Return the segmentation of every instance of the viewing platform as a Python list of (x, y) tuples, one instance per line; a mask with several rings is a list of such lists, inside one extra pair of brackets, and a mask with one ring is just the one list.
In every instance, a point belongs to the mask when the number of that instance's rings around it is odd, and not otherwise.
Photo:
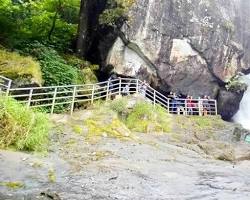
[(71, 114), (72, 114), (75, 108), (80, 106), (85, 103), (93, 104), (97, 100), (106, 100), (116, 98), (116, 96), (124, 96), (137, 94), (143, 97), (147, 100), (151, 102), (154, 106), (159, 105), (166, 109), (167, 112), (171, 114), (194, 115), (206, 116), (209, 115), (217, 115), (217, 101), (213, 99), (203, 99), (201, 98), (197, 99), (171, 98), (167, 97), (139, 79), (127, 78), (118, 78), (93, 84), (75, 85), (68, 85), (44, 87), (30, 87), (18, 88), (12, 87), (12, 80), (2, 76), (0, 76), (0, 91), (3, 95), (11, 97), (32, 108), (38, 108), (45, 107), (52, 115), (55, 111), (55, 107), (59, 105), (68, 106)]

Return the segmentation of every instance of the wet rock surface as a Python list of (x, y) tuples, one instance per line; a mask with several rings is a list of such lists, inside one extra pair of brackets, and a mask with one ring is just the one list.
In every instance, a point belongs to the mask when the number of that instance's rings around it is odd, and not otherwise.
[[(214, 98), (218, 98), (221, 106), (219, 111), (225, 119), (229, 119), (235, 114), (238, 109), (242, 94), (230, 93), (225, 93), (224, 88), (225, 84), (240, 71), (245, 72), (249, 72), (250, 64), (249, 43), (246, 42), (250, 35), (249, 31), (245, 31), (250, 27), (250, 23), (246, 19), (250, 17), (247, 11), (250, 7), (250, 3), (244, 0), (225, 1), (223, 0), (214, 1), (194, 0), (173, 0), (169, 1), (153, 0), (139, 0), (134, 6), (131, 12), (131, 20), (129, 25), (124, 25), (122, 32), (124, 33), (123, 37), (119, 37), (113, 46), (107, 58), (107, 64), (113, 65), (117, 73), (123, 75), (137, 77), (145, 79), (150, 83), (154, 84), (162, 91), (168, 92), (173, 90), (183, 94), (189, 94), (197, 97), (203, 95), (209, 95)], [(226, 102), (230, 103), (230, 106), (223, 104)]]
[[(70, 122), (69, 117), (57, 118), (58, 123), (53, 132), (52, 141), (48, 155), (44, 156), (40, 155), (6, 151), (0, 151), (0, 200), (40, 200), (56, 199), (78, 200), (89, 199), (126, 200), (133, 199), (137, 200), (144, 199), (149, 200), (182, 199), (204, 199), (208, 200), (213, 199), (239, 199), (246, 200), (250, 198), (250, 161), (246, 158), (238, 161), (228, 162), (216, 160), (197, 147), (196, 141), (193, 141), (193, 148), (188, 147), (188, 141), (183, 139), (182, 143), (169, 140), (169, 135), (163, 134), (141, 134), (137, 133), (135, 138), (126, 140), (108, 137), (104, 135), (100, 138), (87, 139), (84, 135), (84, 128), (82, 134), (72, 132), (70, 128), (73, 123), (80, 124), (84, 118), (90, 114), (87, 111), (85, 117), (80, 117), (73, 116)], [(236, 155), (240, 155), (240, 152), (250, 152), (249, 145), (245, 144), (244, 150), (235, 151)], [(200, 134), (197, 140), (199, 142), (208, 140), (208, 138)], [(20, 187), (14, 188), (9, 183), (18, 183), (22, 183)], [(223, 139), (228, 141), (232, 140), (225, 137)], [(221, 131), (225, 130), (221, 127)]]

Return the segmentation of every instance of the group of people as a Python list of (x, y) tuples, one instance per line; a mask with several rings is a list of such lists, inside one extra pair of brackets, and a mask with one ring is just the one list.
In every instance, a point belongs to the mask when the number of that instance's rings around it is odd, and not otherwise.
[(203, 115), (205, 116), (209, 114), (211, 115), (212, 114), (215, 112), (215, 107), (214, 102), (210, 97), (210, 96), (205, 95), (196, 99), (193, 99), (193, 96), (188, 95), (186, 96), (180, 96), (173, 92), (170, 92), (170, 94), (168, 96), (170, 100), (170, 112), (179, 114), (194, 115)]
[[(174, 92), (170, 92), (168, 96), (169, 100), (169, 109), (170, 113), (176, 114), (193, 115), (212, 115), (215, 111), (215, 105), (214, 100), (211, 99), (210, 96), (205, 95), (196, 99), (193, 99), (193, 96), (189, 95), (186, 96), (182, 95), (178, 95)], [(119, 95), (120, 94), (124, 96), (130, 95), (131, 91), (133, 94), (133, 92), (138, 91), (138, 92), (141, 96), (146, 97), (148, 90), (148, 85), (146, 81), (141, 82), (139, 85), (136, 85), (135, 82), (131, 83), (130, 81), (126, 83), (122, 83), (120, 89), (119, 86), (119, 78), (115, 74), (108, 79), (109, 83), (109, 90), (111, 94), (113, 94), (119, 91)]]
[[(135, 86), (136, 84), (137, 83), (133, 83), (129, 82), (125, 84), (123, 82), (122, 84), (121, 91), (121, 95), (125, 96), (130, 95), (132, 89), (136, 90)], [(116, 93), (118, 91), (119, 87), (118, 84), (120, 83), (113, 81), (120, 78), (115, 75), (113, 75), (108, 79), (109, 83), (109, 90), (111, 94), (114, 93)], [(142, 96), (146, 97), (147, 85), (149, 85), (145, 82), (147, 81), (143, 81), (138, 87), (138, 94), (139, 92)], [(134, 87), (133, 86), (134, 84)]]

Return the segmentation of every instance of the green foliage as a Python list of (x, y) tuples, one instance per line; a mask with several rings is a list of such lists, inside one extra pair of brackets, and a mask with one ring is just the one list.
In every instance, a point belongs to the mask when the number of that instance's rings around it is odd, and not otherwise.
[(122, 22), (128, 20), (128, 13), (129, 9), (133, 4), (136, 1), (134, 0), (108, 0), (108, 5), (106, 10), (100, 15), (99, 22), (101, 24), (107, 24), (112, 26), (117, 25), (120, 21)]
[(94, 105), (94, 111), (91, 117), (84, 121), (84, 125), (86, 125), (88, 129), (87, 138), (87, 140), (93, 141), (97, 139), (100, 139), (100, 137), (109, 137), (127, 140), (130, 136), (131, 132), (130, 131), (125, 125), (118, 117), (117, 113), (110, 109), (110, 105), (108, 104), (104, 104), (100, 101), (99, 103)]
[(118, 113), (118, 114), (122, 114), (126, 112), (127, 107), (128, 103), (128, 100), (125, 98), (120, 98), (122, 99), (118, 99), (111, 102), (110, 105), (111, 110), (112, 110)]
[(126, 121), (127, 126), (131, 129), (135, 131), (142, 132), (170, 132), (171, 130), (171, 122), (170, 115), (162, 108), (158, 106), (154, 107), (152, 104), (144, 102), (138, 102), (134, 107), (132, 111), (130, 112)]
[(55, 183), (56, 181), (56, 174), (54, 169), (52, 167), (50, 170), (49, 168), (48, 175), (48, 179), (50, 183)]
[(21, 78), (27, 78), (35, 80), (35, 82), (41, 85), (42, 83), (42, 75), (39, 63), (32, 58), (33, 57), (28, 57), (22, 56), (17, 53), (13, 52), (9, 52), (5, 50), (0, 50), (0, 75), (2, 75), (14, 80), (14, 79)]
[(37, 40), (42, 41), (47, 40), (62, 47), (69, 45), (74, 37), (77, 31), (77, 20), (79, 12), (80, 0), (41, 0), (37, 1), (33, 0), (27, 1), (19, 1), (15, 2), (11, 0), (0, 0), (0, 25), (1, 27), (0, 34), (11, 43), (15, 41), (24, 40)]
[(41, 65), (44, 82), (44, 85), (48, 86), (57, 85), (68, 85), (72, 84), (79, 83), (79, 79), (80, 73), (78, 69), (77, 68), (67, 64), (65, 60), (60, 56), (58, 52), (51, 47), (48, 47), (38, 42), (35, 42), (31, 44), (26, 44), (25, 49), (24, 47), (22, 51), (27, 54), (32, 55), (38, 59)]
[(247, 85), (243, 82), (240, 80), (240, 76), (238, 75), (237, 75), (233, 77), (229, 80), (227, 82), (226, 86), (225, 86), (228, 91), (236, 92), (239, 93), (246, 90), (247, 89)]
[(79, 76), (78, 77), (78, 82), (76, 83), (80, 84), (85, 83), (83, 84), (94, 83), (98, 82), (98, 80), (95, 73), (99, 68), (99, 66), (98, 65), (94, 65), (89, 62), (85, 60), (80, 59), (75, 56), (71, 55), (65, 55), (64, 58), (66, 60), (67, 64), (72, 66), (78, 69)]
[(82, 127), (78, 125), (74, 125), (73, 127), (72, 125), (73, 132), (74, 130), (74, 133), (78, 134), (82, 134), (83, 130), (83, 128)]
[(0, 186), (5, 186), (11, 189), (18, 189), (26, 187), (25, 186), (25, 184), (21, 182), (0, 182)]
[(2, 97), (0, 95), (0, 148), (7, 148), (13, 145), (17, 149), (21, 150), (34, 151), (40, 151), (44, 150), (48, 140), (49, 123), (46, 115), (38, 112), (32, 111), (25, 106), (18, 103), (14, 100), (10, 98)]
[(99, 138), (100, 137), (109, 137), (116, 138), (120, 139), (125, 140), (129, 139), (130, 135), (130, 131), (127, 128), (119, 119), (114, 117), (109, 123), (106, 123), (100, 120), (101, 121), (98, 121), (92, 118), (86, 120), (85, 123), (87, 125), (88, 129), (87, 140), (94, 140)]

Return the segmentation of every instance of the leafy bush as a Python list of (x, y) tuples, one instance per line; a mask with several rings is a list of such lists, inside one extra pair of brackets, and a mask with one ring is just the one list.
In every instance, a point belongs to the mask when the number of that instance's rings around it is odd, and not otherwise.
[(58, 47), (62, 48), (67, 47), (71, 44), (72, 39), (74, 39), (77, 32), (77, 20), (79, 12), (80, 6), (80, 0), (62, 0), (58, 1), (52, 0), (28, 1), (20, 1), (4, 0), (0, 0), (0, 27), (1, 25), (0, 33), (5, 39), (8, 43), (12, 43), (19, 40), (31, 40), (48, 41), (54, 44)]
[(39, 63), (32, 58), (33, 57), (28, 57), (22, 56), (17, 53), (13, 52), (9, 52), (5, 50), (0, 50), (0, 75), (2, 75), (12, 79), (23, 78), (28, 78), (32, 79), (37, 83), (41, 85), (42, 83), (42, 75)]
[(247, 87), (247, 83), (246, 85), (241, 79), (241, 76), (237, 75), (228, 80), (226, 85), (225, 86), (228, 91), (230, 91), (234, 92), (239, 93), (243, 91), (246, 91)]
[(77, 68), (79, 71), (78, 83), (80, 84), (82, 83), (86, 84), (90, 83), (94, 83), (98, 82), (98, 80), (96, 74), (95, 74), (99, 67), (98, 65), (94, 65), (89, 62), (85, 60), (80, 59), (75, 56), (71, 55), (65, 55), (64, 58), (66, 60), (67, 64)]
[(171, 121), (170, 116), (162, 107), (158, 106), (154, 107), (152, 104), (145, 102), (138, 102), (134, 107), (133, 109), (129, 114), (127, 118), (126, 123), (128, 127), (129, 128), (135, 131), (142, 132), (163, 132), (161, 131), (167, 132), (171, 131)]
[(31, 44), (26, 44), (22, 51), (23, 53), (35, 56), (39, 61), (41, 64), (43, 77), (44, 81), (44, 85), (48, 86), (57, 85), (66, 85), (78, 83), (79, 78), (80, 74), (78, 69), (67, 64), (65, 60), (60, 56), (58, 52), (51, 47), (48, 47), (38, 42), (35, 42)]
[(127, 109), (128, 102), (126, 98), (120, 98), (122, 99), (118, 99), (111, 102), (110, 105), (111, 110), (112, 110), (118, 113), (118, 114), (122, 114), (122, 113), (126, 112), (126, 107)]
[(44, 150), (48, 141), (49, 122), (47, 117), (45, 114), (33, 111), (22, 105), (10, 98), (2, 97), (1, 95), (0, 100), (0, 148), (7, 148), (13, 146), (19, 150), (36, 151), (40, 151)]
[(122, 22), (127, 20), (128, 18), (128, 13), (129, 9), (133, 4), (136, 1), (134, 0), (108, 0), (107, 7), (107, 9), (100, 15), (99, 22), (101, 24), (107, 24), (113, 26), (118, 25), (120, 21)]

